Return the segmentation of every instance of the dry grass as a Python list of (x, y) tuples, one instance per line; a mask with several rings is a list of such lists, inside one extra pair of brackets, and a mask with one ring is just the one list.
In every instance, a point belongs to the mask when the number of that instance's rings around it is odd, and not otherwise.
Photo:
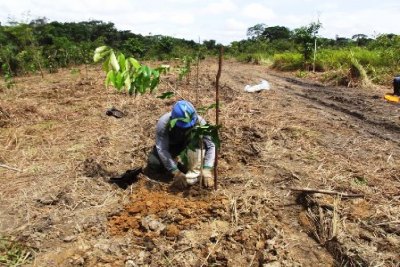
[[(186, 258), (189, 265), (203, 264), (252, 266), (277, 262), (285, 266), (293, 265), (316, 266), (322, 262), (328, 266), (336, 264), (332, 255), (320, 248), (322, 243), (334, 256), (343, 255), (358, 262), (395, 266), (399, 244), (398, 223), (399, 219), (400, 157), (398, 142), (380, 137), (389, 134), (383, 130), (379, 135), (372, 135), (365, 123), (331, 107), (321, 106), (319, 102), (298, 95), (308, 93), (310, 89), (271, 75), (264, 67), (226, 62), (221, 79), (221, 100), (222, 146), (220, 152), (220, 190), (211, 194), (226, 196), (228, 201), (224, 210), (218, 212), (213, 218), (201, 220), (183, 233), (179, 240), (172, 241), (161, 237), (153, 241), (158, 245), (149, 249), (148, 241), (128, 235), (120, 238), (109, 236), (108, 217), (122, 212), (123, 207), (140, 188), (134, 184), (124, 191), (106, 182), (110, 175), (145, 165), (147, 155), (154, 143), (154, 126), (160, 115), (170, 110), (175, 99), (164, 101), (150, 95), (131, 98), (103, 88), (103, 75), (98, 68), (89, 69), (88, 76), (73, 75), (66, 69), (43, 80), (38, 77), (24, 77), (17, 80), (17, 86), (11, 90), (3, 89), (0, 100), (0, 163), (20, 169), (21, 173), (0, 167), (0, 233), (16, 236), (40, 250), (35, 262), (36, 266), (51, 265), (52, 260), (78, 266), (82, 261), (88, 266), (115, 264), (123, 265), (128, 259), (138, 263), (179, 264)], [(333, 200), (310, 207), (302, 225), (299, 215), (304, 211), (287, 188), (292, 186), (310, 187), (365, 194), (365, 200)], [(216, 64), (210, 61), (203, 63), (199, 82), (202, 94), (196, 106), (205, 106), (213, 103)], [(245, 85), (257, 83), (260, 78), (267, 78), (274, 89), (257, 94), (247, 94), (242, 91)], [(128, 115), (119, 120), (105, 116), (105, 111), (112, 106), (124, 111)], [(173, 73), (163, 79), (159, 92), (169, 91), (177, 76)], [(378, 105), (369, 107), (376, 113), (386, 117), (385, 110)], [(179, 93), (195, 102), (196, 96), (184, 90)], [(210, 110), (204, 117), (212, 123), (214, 110)], [(84, 162), (91, 162), (93, 177), (87, 177), (89, 169)], [(316, 239), (317, 243), (307, 235), (306, 230)]]

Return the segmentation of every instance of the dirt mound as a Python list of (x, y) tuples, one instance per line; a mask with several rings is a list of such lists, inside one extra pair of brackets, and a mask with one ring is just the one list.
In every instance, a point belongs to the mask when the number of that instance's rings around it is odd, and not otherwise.
[(156, 189), (146, 187), (146, 181), (141, 179), (137, 188), (133, 191), (129, 202), (120, 213), (109, 218), (109, 230), (112, 235), (122, 235), (131, 232), (134, 236), (155, 237), (161, 235), (165, 235), (169, 237), (177, 237), (181, 230), (191, 228), (199, 222), (204, 221), (212, 217), (220, 217), (225, 209), (224, 204), (224, 199), (220, 197), (216, 198), (198, 195), (199, 193), (195, 190), (189, 193), (195, 196), (182, 197), (182, 193), (178, 194), (174, 194), (167, 191), (163, 187)]
[(85, 176), (90, 177), (102, 177), (109, 176), (112, 174), (104, 168), (100, 163), (96, 162), (96, 160), (92, 158), (87, 158), (82, 164), (82, 171)]

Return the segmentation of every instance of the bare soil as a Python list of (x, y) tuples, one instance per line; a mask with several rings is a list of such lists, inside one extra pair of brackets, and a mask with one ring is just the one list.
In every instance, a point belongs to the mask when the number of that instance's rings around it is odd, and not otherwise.
[[(156, 98), (159, 94), (176, 88), (177, 76), (174, 71), (164, 77), (157, 93), (133, 98), (104, 87), (104, 75), (99, 67), (81, 68), (79, 73), (65, 69), (53, 74), (17, 78), (15, 88), (0, 87), (0, 163), (20, 171), (0, 167), (0, 236), (19, 241), (36, 252), (29, 266), (400, 266), (400, 106), (384, 102), (383, 95), (393, 89), (379, 87), (368, 89), (325, 86), (310, 80), (294, 78), (290, 73), (279, 73), (262, 66), (225, 61), (221, 78), (221, 133), (222, 145), (219, 155), (219, 179), (217, 191), (203, 189), (196, 185), (182, 192), (173, 190), (167, 177), (155, 178), (145, 172), (138, 175), (137, 180), (122, 188), (108, 181), (112, 178), (139, 167), (145, 167), (147, 156), (154, 144), (156, 121), (180, 96), (167, 100)], [(196, 108), (214, 103), (216, 60), (209, 59), (201, 63), (199, 77), (199, 100), (196, 99), (196, 72), (188, 85), (181, 82), (177, 85), (179, 95), (195, 103)], [(294, 187), (330, 190), (348, 194), (363, 194), (362, 199), (334, 195), (301, 193), (289, 189)], [(269, 81), (272, 89), (258, 93), (244, 93), (244, 85), (257, 83), (262, 79)], [(104, 114), (112, 105), (127, 115), (119, 119)], [(214, 122), (214, 109), (203, 116), (210, 122)]]

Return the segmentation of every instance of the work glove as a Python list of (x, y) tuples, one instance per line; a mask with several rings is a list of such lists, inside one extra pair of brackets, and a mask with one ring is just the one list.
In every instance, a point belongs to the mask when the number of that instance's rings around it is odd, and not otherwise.
[(186, 180), (188, 185), (192, 185), (198, 182), (200, 174), (200, 171), (194, 170), (190, 170), (184, 175), (186, 176)]
[(212, 173), (212, 169), (209, 167), (203, 167), (203, 182), (204, 186), (210, 188), (214, 186), (214, 178)]
[(181, 172), (181, 171), (177, 169), (172, 172), (173, 176), (173, 182), (172, 186), (174, 186), (176, 188), (181, 190), (187, 187), (187, 183), (185, 174)]

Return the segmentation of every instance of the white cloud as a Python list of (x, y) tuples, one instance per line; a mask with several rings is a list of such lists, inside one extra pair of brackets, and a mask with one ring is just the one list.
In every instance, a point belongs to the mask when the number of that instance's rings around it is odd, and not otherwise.
[(231, 12), (237, 10), (237, 6), (230, 0), (221, 0), (219, 1), (214, 1), (206, 6), (203, 10), (204, 13), (209, 14), (221, 14)]
[(227, 30), (242, 31), (247, 29), (248, 27), (249, 26), (242, 22), (232, 18), (226, 19), (225, 26)]
[(118, 18), (117, 21), (122, 21), (120, 22), (127, 20), (135, 23), (136, 24), (149, 24), (160, 23), (165, 20), (162, 13), (160, 12), (155, 11), (153, 12), (137, 12), (129, 14), (124, 14), (124, 16)]
[(391, 8), (384, 8), (380, 9), (372, 9), (358, 10), (354, 11), (350, 14), (346, 12), (335, 12), (324, 14), (321, 18), (323, 25), (323, 29), (321, 30), (321, 34), (334, 39), (336, 34), (343, 37), (350, 37), (353, 35), (361, 33), (369, 35), (371, 37), (376, 34), (385, 33), (399, 33), (398, 23), (393, 23), (393, 18), (397, 18), (399, 10)]
[(81, 9), (90, 11), (91, 13), (112, 14), (126, 13), (132, 11), (130, 10), (134, 10), (135, 6), (131, 1), (125, 0), (118, 0), (118, 2), (111, 0), (104, 0), (100, 1), (96, 0), (80, 0), (80, 4), (71, 6), (75, 6), (75, 9)]
[(268, 8), (263, 5), (256, 3), (246, 5), (243, 11), (243, 14), (248, 17), (255, 19), (266, 21), (270, 20), (276, 17), (272, 9)]
[(323, 2), (325, 3), (319, 3), (316, 10), (320, 11), (325, 10), (334, 10), (338, 8), (338, 4), (334, 2), (325, 2), (327, 3)]
[(168, 2), (174, 4), (191, 4), (199, 1), (197, 0), (165, 0), (165, 2)]
[(186, 25), (191, 24), (195, 21), (195, 17), (189, 13), (177, 13), (173, 14), (169, 14), (168, 16), (168, 20), (179, 25)]
[(292, 30), (299, 27), (307, 25), (313, 21), (315, 20), (311, 17), (313, 16), (303, 15), (286, 15), (279, 18), (281, 19), (279, 20), (280, 24), (279, 25), (287, 27), (291, 29)]

